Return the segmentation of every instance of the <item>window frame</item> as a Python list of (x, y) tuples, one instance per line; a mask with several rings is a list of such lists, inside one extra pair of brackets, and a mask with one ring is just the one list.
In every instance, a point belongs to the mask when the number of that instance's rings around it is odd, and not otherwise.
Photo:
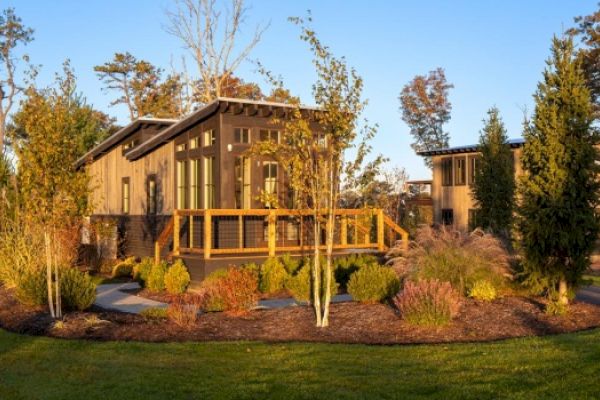
[(472, 155), (468, 156), (468, 182), (469, 186), (474, 184), (476, 180), (477, 168), (477, 164), (481, 158), (481, 155)]
[(234, 162), (234, 200), (236, 209), (251, 209), (251, 159), (246, 156), (240, 155), (235, 157)]
[[(247, 127), (235, 127), (233, 128), (234, 136), (234, 143), (237, 144), (251, 144), (251, 128)], [(245, 135), (243, 134), (245, 131)], [(245, 140), (242, 139), (247, 139)]]
[(453, 157), (444, 157), (440, 159), (441, 166), (442, 186), (453, 186), (453, 180), (454, 176), (453, 167)]
[(188, 175), (188, 160), (176, 160), (176, 180), (175, 184), (176, 194), (176, 203), (177, 209), (187, 209), (188, 206), (187, 201), (187, 193), (188, 189), (187, 185)]
[(158, 195), (157, 178), (156, 174), (150, 174), (147, 178), (147, 182), (146, 189), (147, 199), (146, 206), (148, 215), (157, 215), (158, 211)]
[[(465, 156), (459, 156), (453, 157), (454, 171), (454, 186), (463, 186), (467, 184), (467, 161)], [(462, 169), (460, 166), (462, 162)]]
[(201, 209), (201, 189), (202, 187), (201, 182), (202, 171), (201, 164), (201, 159), (197, 158), (189, 159), (189, 209)]
[(216, 143), (216, 137), (215, 130), (213, 129), (208, 129), (204, 131), (203, 132), (203, 146), (206, 147), (214, 146)]
[[(278, 144), (280, 143), (281, 130), (277, 129), (274, 129), (262, 128), (260, 129), (259, 130), (259, 140), (262, 142), (270, 141), (271, 142)], [(276, 141), (273, 141), (273, 133), (276, 133)], [(264, 136), (263, 138), (263, 133), (266, 133), (266, 139)]]
[(216, 207), (216, 196), (215, 173), (215, 165), (216, 159), (214, 155), (208, 155), (203, 157), (204, 183), (203, 193), (204, 209), (211, 209)]
[[(441, 211), (441, 221), (442, 225), (450, 226), (454, 224), (454, 218), (453, 209), (451, 208), (443, 208)], [(448, 217), (449, 214), (449, 219)]]
[[(263, 186), (265, 193), (279, 197), (279, 162), (268, 160), (270, 161), (263, 161), (262, 165), (263, 181)], [(269, 201), (265, 202), (265, 208), (272, 208), (273, 205)], [(272, 172), (275, 171), (274, 177)], [(269, 171), (266, 173), (265, 175), (265, 171)], [(265, 166), (267, 169), (265, 170)]]
[(123, 215), (129, 215), (131, 211), (131, 184), (130, 177), (123, 177), (121, 181), (121, 210)]

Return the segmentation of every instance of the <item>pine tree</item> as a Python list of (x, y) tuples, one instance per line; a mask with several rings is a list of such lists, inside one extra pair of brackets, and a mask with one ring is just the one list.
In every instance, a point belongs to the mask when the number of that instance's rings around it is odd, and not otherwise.
[(480, 146), (481, 158), (477, 159), (476, 177), (472, 187), (473, 194), (477, 209), (477, 225), (485, 229), (489, 229), (508, 239), (513, 217), (515, 184), (513, 155), (508, 142), (508, 138), (498, 109), (494, 107), (488, 111), (488, 119), (483, 121), (485, 125), (480, 134)]
[(595, 209), (598, 203), (597, 159), (598, 155), (594, 145), (598, 143), (597, 133), (593, 128), (592, 106), (589, 93), (581, 67), (575, 56), (572, 39), (559, 39), (555, 37), (553, 41), (552, 54), (534, 97), (536, 103), (534, 117), (525, 127), (525, 144), (522, 157), (524, 173), (520, 185), (519, 228), (524, 259), (523, 266), (528, 283), (545, 289), (561, 309), (568, 304), (567, 292), (577, 284), (590, 262), (590, 256), (599, 233), (598, 216)]

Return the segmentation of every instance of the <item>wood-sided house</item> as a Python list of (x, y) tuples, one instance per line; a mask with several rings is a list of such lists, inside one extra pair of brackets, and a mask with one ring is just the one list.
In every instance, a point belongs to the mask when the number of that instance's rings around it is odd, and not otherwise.
[[(124, 127), (78, 160), (78, 167), (87, 167), (91, 180), (92, 221), (110, 220), (116, 222), (121, 255), (150, 256), (160, 253), (163, 258), (170, 252), (185, 259), (193, 279), (199, 280), (214, 268), (234, 263), (236, 255), (246, 261), (251, 254), (269, 251), (299, 251), (309, 240), (310, 231), (302, 217), (282, 209), (274, 210), (259, 199), (262, 191), (277, 195), (278, 204), (291, 208), (293, 193), (287, 185), (283, 168), (271, 159), (263, 157), (248, 157), (247, 150), (257, 141), (279, 141), (284, 133), (282, 127), (274, 124), (274, 116), (281, 121), (288, 116), (293, 106), (287, 104), (226, 98), (219, 98), (180, 120), (141, 118)], [(370, 216), (363, 218), (360, 210), (341, 210), (338, 241), (338, 248), (383, 249), (384, 216), (380, 215), (378, 235), (375, 241)], [(311, 115), (318, 109), (302, 106), (301, 112)], [(173, 243), (164, 247), (156, 245), (171, 236)], [(394, 230), (404, 238), (405, 232), (395, 225)], [(313, 119), (314, 131), (318, 133), (318, 123)], [(393, 235), (385, 237), (394, 240)]]
[[(436, 149), (417, 153), (422, 156), (431, 157), (433, 163), (431, 195), (433, 206), (433, 217), (434, 223), (439, 224), (453, 225), (457, 229), (466, 230), (474, 227), (476, 223), (475, 203), (472, 192), (471, 186), (476, 178), (475, 174), (477, 162), (480, 156), (478, 145), (471, 145)], [(508, 144), (512, 150), (515, 170), (515, 176), (519, 176), (522, 172), (520, 160), (524, 139), (510, 139)]]

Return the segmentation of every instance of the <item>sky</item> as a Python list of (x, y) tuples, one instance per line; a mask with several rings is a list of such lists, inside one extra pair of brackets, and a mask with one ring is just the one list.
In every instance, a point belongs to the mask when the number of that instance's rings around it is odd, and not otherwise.
[[(597, 7), (596, 0), (461, 1), (323, 0), (318, 1), (246, 0), (249, 8), (240, 38), (241, 45), (249, 40), (257, 25), (269, 25), (261, 41), (236, 74), (245, 80), (258, 82), (266, 92), (270, 89), (251, 60), (259, 60), (267, 68), (283, 78), (286, 86), (306, 104), (312, 104), (311, 87), (315, 76), (307, 46), (299, 40), (297, 27), (288, 22), (289, 16), (303, 16), (311, 9), (317, 34), (336, 56), (344, 56), (364, 80), (364, 97), (369, 101), (364, 117), (379, 128), (373, 143), (373, 152), (390, 158), (388, 167), (399, 166), (406, 169), (411, 179), (428, 179), (432, 174), (410, 147), (412, 140), (408, 128), (401, 119), (398, 96), (403, 86), (415, 76), (440, 67), (445, 68), (447, 80), (454, 85), (449, 97), (452, 104), (451, 120), (446, 126), (452, 146), (476, 143), (487, 111), (492, 105), (499, 108), (510, 138), (520, 137), (524, 112), (531, 113), (533, 106), (532, 96), (545, 66), (552, 37), (571, 27), (575, 16), (591, 14)], [(122, 124), (129, 122), (125, 106), (109, 106), (115, 94), (105, 92), (92, 68), (111, 59), (115, 52), (129, 52), (168, 70), (186, 54), (178, 39), (165, 32), (165, 10), (173, 8), (173, 2), (166, 0), (0, 0), (0, 8), (13, 7), (26, 25), (35, 30), (35, 39), (25, 50), (34, 64), (41, 65), (38, 84), (49, 85), (67, 57), (78, 76), (78, 87), (90, 104), (114, 117)]]

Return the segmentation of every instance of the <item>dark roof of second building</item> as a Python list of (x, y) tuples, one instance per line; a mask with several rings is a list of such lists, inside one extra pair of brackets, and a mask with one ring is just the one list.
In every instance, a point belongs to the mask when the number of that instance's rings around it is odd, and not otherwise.
[[(470, 153), (479, 151), (479, 144), (473, 144), (473, 145), (450, 147), (417, 152), (418, 155), (425, 156), (433, 156), (438, 155), (453, 154)], [(509, 139), (508, 143), (511, 148), (515, 148), (522, 147), (525, 142), (523, 138), (517, 138), (513, 139)]]

